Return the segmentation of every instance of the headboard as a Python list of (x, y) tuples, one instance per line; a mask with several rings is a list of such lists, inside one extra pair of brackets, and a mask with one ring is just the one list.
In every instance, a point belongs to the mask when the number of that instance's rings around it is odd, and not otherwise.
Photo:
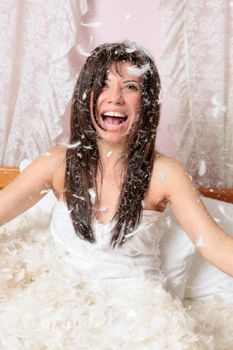
[(19, 173), (19, 169), (16, 167), (0, 167), (0, 189), (4, 188), (7, 185), (16, 178), (16, 177)]
[[(220, 200), (231, 203), (233, 203), (233, 188), (225, 189), (210, 188), (206, 188), (200, 187), (199, 190), (201, 194), (207, 197)], [(4, 187), (12, 181), (13, 181), (15, 177), (19, 174), (19, 169), (16, 167), (0, 167), (0, 189), (4, 188)]]

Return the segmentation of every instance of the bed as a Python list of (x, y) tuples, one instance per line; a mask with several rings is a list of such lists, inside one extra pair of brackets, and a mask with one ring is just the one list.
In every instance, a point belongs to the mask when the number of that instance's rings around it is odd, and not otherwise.
[[(66, 348), (70, 350), (77, 348), (71, 341), (73, 334), (68, 313), (64, 305), (71, 307), (72, 299), (69, 299), (74, 291), (74, 281), (70, 285), (67, 278), (71, 271), (66, 270), (66, 276), (60, 272), (63, 266), (56, 255), (53, 243), (48, 230), (54, 199), (47, 194), (40, 203), (24, 214), (0, 228), (0, 348), (5, 350), (12, 349), (59, 349)], [(224, 350), (233, 350), (233, 279), (219, 271), (201, 258), (173, 217), (171, 212), (165, 210), (163, 214), (166, 222), (170, 222), (166, 240), (162, 244), (161, 250), (163, 271), (171, 281), (179, 282), (174, 284), (174, 292), (182, 301), (189, 311), (197, 320), (200, 329), (205, 331), (205, 334), (214, 334), (214, 348), (207, 349)], [(204, 203), (216, 221), (233, 236), (233, 189), (215, 189), (200, 188)], [(0, 190), (8, 184), (19, 174), (19, 169), (15, 167), (0, 167)], [(23, 310), (24, 316), (31, 326), (29, 330), (24, 326), (19, 310)], [(59, 320), (54, 329), (50, 329), (50, 322), (56, 316)], [(35, 302), (35, 296), (44, 303), (41, 310)], [(27, 337), (28, 348), (20, 345), (23, 337)], [(56, 302), (56, 313), (54, 314), (54, 302), (59, 297), (61, 302)], [(47, 343), (47, 347), (38, 346)]]
[(16, 177), (19, 173), (19, 168), (17, 167), (0, 167), (0, 189), (4, 188), (4, 187), (16, 178)]

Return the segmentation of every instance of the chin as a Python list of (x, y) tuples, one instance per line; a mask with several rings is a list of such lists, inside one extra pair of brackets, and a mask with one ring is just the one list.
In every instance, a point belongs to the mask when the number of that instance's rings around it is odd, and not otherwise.
[(125, 135), (124, 136), (122, 135), (105, 135), (101, 134), (103, 135), (99, 135), (99, 139), (103, 142), (107, 143), (108, 144), (117, 145), (122, 144), (126, 144), (126, 141), (127, 139)]

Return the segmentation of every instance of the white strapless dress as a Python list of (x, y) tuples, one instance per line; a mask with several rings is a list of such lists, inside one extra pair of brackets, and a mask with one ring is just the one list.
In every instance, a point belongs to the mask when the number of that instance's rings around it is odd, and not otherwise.
[(57, 202), (53, 211), (50, 229), (52, 236), (48, 234), (48, 228), (19, 232), (9, 240), (7, 234), (1, 238), (1, 247), (4, 258), (0, 275), (0, 350), (100, 350), (188, 350), (214, 349), (210, 329), (204, 329), (200, 332), (198, 325), (178, 299), (174, 299), (165, 288), (164, 278), (160, 270), (160, 256), (159, 245), (163, 232), (158, 229), (160, 214), (152, 211), (143, 211), (141, 222), (130, 239), (117, 249), (110, 248), (112, 223), (104, 225), (95, 221), (93, 225), (97, 242), (92, 244), (79, 238), (75, 233), (66, 203)]
[(145, 275), (157, 276), (160, 270), (159, 245), (162, 233), (155, 229), (161, 215), (154, 211), (144, 210), (140, 224), (131, 237), (122, 247), (115, 249), (111, 248), (111, 231), (113, 227), (113, 223), (103, 224), (94, 219), (93, 227), (96, 238), (96, 243), (92, 244), (79, 238), (75, 232), (73, 226), (66, 204), (62, 202), (58, 202), (54, 209), (51, 224), (51, 232), (59, 251), (64, 257), (68, 264), (72, 265), (74, 269), (84, 276), (82, 278), (88, 281), (99, 279), (104, 280), (111, 279), (121, 279)]
[(94, 219), (93, 226), (96, 239), (96, 243), (92, 244), (79, 238), (76, 234), (66, 204), (62, 202), (58, 202), (54, 209), (51, 224), (51, 232), (60, 255), (65, 263), (73, 269), (85, 284), (83, 291), (86, 295), (81, 297), (79, 328), (77, 336), (80, 349), (170, 349), (175, 350), (182, 349), (211, 349), (211, 338), (198, 335), (195, 322), (184, 310), (179, 301), (172, 298), (170, 294), (164, 288), (164, 278), (161, 273), (160, 266), (160, 256), (159, 245), (163, 232), (157, 228), (162, 214), (144, 209), (140, 223), (131, 236), (122, 246), (116, 249), (111, 247), (111, 231), (114, 223), (102, 224)]

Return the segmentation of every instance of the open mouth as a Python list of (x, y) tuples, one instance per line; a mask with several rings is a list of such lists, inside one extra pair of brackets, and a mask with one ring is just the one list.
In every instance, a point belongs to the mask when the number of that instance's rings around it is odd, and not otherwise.
[(108, 111), (110, 112), (105, 112), (101, 114), (101, 119), (104, 125), (108, 127), (114, 128), (118, 128), (118, 127), (123, 125), (126, 121), (128, 117), (128, 116), (118, 112)]

